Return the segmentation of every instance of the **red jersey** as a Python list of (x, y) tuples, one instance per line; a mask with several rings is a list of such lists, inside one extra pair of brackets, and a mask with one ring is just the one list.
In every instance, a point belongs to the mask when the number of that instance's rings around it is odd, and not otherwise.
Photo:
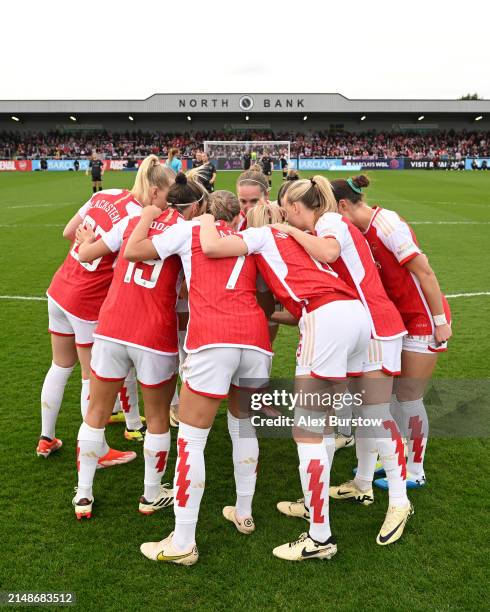
[(267, 226), (257, 228), (249, 228), (240, 234), (247, 245), (249, 254), (256, 254), (257, 264), (263, 278), (275, 296), (292, 315), (297, 319), (301, 318), (303, 308), (310, 309), (333, 301), (358, 299), (355, 292), (346, 285), (330, 267), (324, 266), (309, 255), (300, 244), (287, 234)]
[[(405, 221), (400, 218), (396, 212), (376, 207), (373, 211), (373, 216), (365, 235), (374, 257), (384, 286), (389, 296), (399, 310), (409, 334), (414, 335), (433, 335), (434, 331), (433, 318), (429, 307), (421, 289), (418, 279), (403, 265), (422, 252), (419, 247), (414, 233)], [(442, 296), (444, 309), (448, 322), (450, 321), (450, 310), (446, 298)]]
[[(61, 266), (55, 274), (46, 294), (53, 299), (62, 309), (80, 319), (94, 322), (98, 320), (99, 310), (107, 294), (113, 275), (113, 268), (117, 253), (108, 254), (89, 263), (80, 262), (78, 256), (78, 246), (74, 242), (69, 253)], [(130, 192), (126, 190), (112, 189), (98, 192), (79, 210), (79, 214), (83, 220), (83, 224), (93, 230), (98, 238), (102, 238), (117, 224), (126, 217), (140, 215), (141, 207)]]
[(246, 214), (241, 210), (240, 210), (238, 223), (237, 227), (237, 231), (242, 231), (246, 229), (247, 227), (247, 223)]
[(336, 239), (340, 246), (340, 256), (335, 262), (330, 264), (333, 269), (355, 292), (364, 305), (370, 319), (372, 336), (377, 339), (393, 339), (407, 334), (401, 315), (385, 291), (368, 244), (362, 234), (354, 225), (337, 213), (324, 213), (316, 223), (315, 228), (317, 236)]
[[(255, 349), (268, 354), (272, 353), (266, 316), (256, 301), (256, 290), (257, 268), (254, 259), (243, 256), (212, 259), (203, 254), (200, 242), (200, 225), (198, 221), (190, 221), (177, 224), (163, 233), (152, 238), (155, 248), (162, 260), (176, 253), (181, 257), (189, 293), (189, 320), (184, 349), (190, 353), (214, 346), (228, 346)], [(236, 233), (222, 221), (215, 224), (222, 237)]]
[[(181, 279), (181, 261), (176, 255), (163, 260), (158, 259), (135, 263), (130, 262), (123, 257), (119, 257), (115, 266), (114, 275), (109, 291), (100, 311), (98, 324), (94, 336), (162, 354), (178, 354), (176, 302)], [(183, 218), (175, 209), (168, 209), (152, 222), (149, 232), (149, 238), (160, 234)], [(123, 235), (122, 254), (130, 235), (140, 218), (133, 218), (128, 223)]]

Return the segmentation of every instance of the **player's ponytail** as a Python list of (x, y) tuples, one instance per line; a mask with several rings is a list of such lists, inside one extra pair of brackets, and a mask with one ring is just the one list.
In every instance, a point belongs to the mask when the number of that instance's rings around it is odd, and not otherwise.
[(246, 217), (247, 223), (247, 227), (263, 227), (263, 226), (275, 223), (283, 223), (286, 219), (286, 211), (277, 204), (267, 203), (260, 206), (255, 206), (248, 211)]
[(353, 204), (357, 204), (364, 201), (364, 195), (362, 189), (369, 186), (370, 182), (368, 177), (364, 175), (358, 175), (360, 176), (350, 178), (346, 180), (344, 179), (336, 179), (331, 181), (333, 192), (337, 202), (344, 199), (349, 201)]
[(320, 218), (324, 213), (331, 212), (337, 212), (337, 203), (335, 198), (329, 181), (324, 177), (319, 174), (309, 179), (305, 179), (294, 181), (286, 191), (285, 198), (288, 202), (300, 202), (307, 208), (314, 211), (316, 219)]
[(131, 191), (137, 200), (144, 206), (151, 203), (150, 191), (151, 187), (156, 187), (159, 189), (168, 189), (172, 184), (175, 179), (175, 173), (171, 168), (161, 165), (159, 158), (155, 155), (149, 155), (140, 163), (133, 187)]
[(237, 190), (243, 185), (258, 186), (263, 196), (267, 196), (269, 189), (269, 185), (267, 177), (260, 171), (251, 168), (251, 169), (245, 171), (239, 175), (237, 182)]
[(217, 190), (211, 194), (209, 198), (208, 211), (210, 213), (214, 216), (216, 220), (222, 220), (230, 223), (240, 212), (240, 205), (238, 199), (234, 193), (224, 190)]

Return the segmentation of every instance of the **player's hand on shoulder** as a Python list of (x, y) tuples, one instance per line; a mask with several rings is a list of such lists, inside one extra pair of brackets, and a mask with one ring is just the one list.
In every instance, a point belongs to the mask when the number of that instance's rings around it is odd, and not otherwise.
[(452, 330), (449, 324), (444, 324), (436, 327), (435, 328), (434, 336), (437, 344), (441, 344), (448, 341), (452, 334)]
[(145, 220), (146, 221), (152, 221), (154, 220), (161, 215), (163, 211), (158, 206), (154, 205), (149, 205), (144, 207), (141, 214), (141, 218)]
[(84, 227), (81, 223), (76, 230), (76, 242), (79, 244), (86, 242), (92, 243), (96, 240), (96, 236), (92, 229), (88, 227)]
[(290, 234), (292, 232), (293, 226), (283, 223), (275, 223), (271, 225), (271, 227), (286, 234)]

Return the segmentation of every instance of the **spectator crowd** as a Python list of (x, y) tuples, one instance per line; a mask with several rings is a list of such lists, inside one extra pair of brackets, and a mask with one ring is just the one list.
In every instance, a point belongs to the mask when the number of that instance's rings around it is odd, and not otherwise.
[(85, 158), (95, 153), (106, 159), (142, 158), (152, 153), (165, 158), (170, 148), (177, 147), (182, 157), (192, 157), (196, 149), (202, 148), (204, 140), (236, 140), (291, 141), (291, 157), (344, 157), (383, 158), (406, 157), (413, 159), (459, 159), (463, 157), (490, 157), (490, 132), (462, 131), (447, 131), (422, 133), (370, 131), (359, 133), (341, 131), (302, 133), (264, 131), (256, 132), (200, 131), (181, 133), (169, 133), (160, 131), (146, 132), (57, 132), (0, 132), (0, 159)]

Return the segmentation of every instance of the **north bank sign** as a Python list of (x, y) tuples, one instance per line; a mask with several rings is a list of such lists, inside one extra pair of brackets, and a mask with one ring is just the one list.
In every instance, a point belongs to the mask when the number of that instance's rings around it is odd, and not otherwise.
[(177, 105), (176, 111), (224, 112), (247, 112), (251, 111), (258, 112), (281, 111), (288, 112), (306, 110), (306, 101), (304, 96), (287, 95), (249, 94), (238, 94), (234, 95), (179, 95), (176, 101)]

